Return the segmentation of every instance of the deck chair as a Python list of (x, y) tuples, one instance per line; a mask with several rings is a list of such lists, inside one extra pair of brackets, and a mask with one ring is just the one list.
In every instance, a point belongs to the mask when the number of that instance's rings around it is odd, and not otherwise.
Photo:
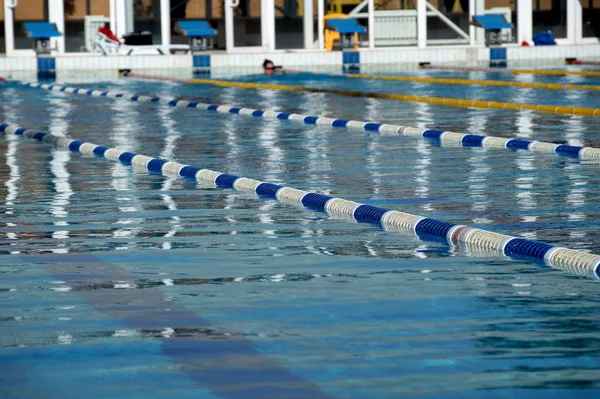
[(159, 45), (129, 45), (118, 42), (110, 38), (101, 32), (97, 31), (96, 36), (91, 42), (90, 52), (95, 53), (100, 53), (104, 55), (117, 54), (121, 54), (130, 55), (137, 52), (143, 53), (149, 51), (162, 55), (166, 53), (174, 53), (178, 51), (189, 52), (190, 50), (190, 45), (171, 45), (167, 46)]
[(508, 42), (508, 39), (502, 35), (502, 29), (508, 29), (513, 28), (511, 24), (507, 22), (502, 14), (486, 14), (484, 15), (474, 15), (471, 24), (484, 29), (485, 31), (485, 40), (486, 46), (497, 45)]
[(192, 53), (196, 52), (209, 50), (213, 48), (214, 38), (218, 32), (214, 29), (211, 28), (207, 21), (201, 20), (181, 20), (176, 23), (184, 35), (188, 37), (190, 49)]
[(57, 50), (50, 47), (50, 38), (55, 37), (60, 37), (61, 33), (57, 29), (55, 23), (45, 22), (25, 22), (24, 27), (28, 37), (34, 39), (33, 48), (37, 55), (44, 54), (50, 54), (52, 50)]
[(366, 28), (358, 24), (357, 20), (354, 18), (350, 18), (345, 14), (329, 14), (324, 17), (325, 23), (325, 43), (327, 51), (332, 51), (336, 40), (340, 42), (341, 49), (348, 48), (354, 48), (354, 50), (358, 50), (359, 44), (359, 35), (366, 32)]

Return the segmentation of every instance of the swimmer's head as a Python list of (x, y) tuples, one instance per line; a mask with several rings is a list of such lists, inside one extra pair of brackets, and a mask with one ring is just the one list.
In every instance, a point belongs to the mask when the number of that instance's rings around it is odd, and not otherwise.
[(273, 74), (275, 70), (275, 66), (274, 63), (270, 60), (269, 59), (265, 59), (263, 63), (264, 74), (268, 76), (274, 75)]

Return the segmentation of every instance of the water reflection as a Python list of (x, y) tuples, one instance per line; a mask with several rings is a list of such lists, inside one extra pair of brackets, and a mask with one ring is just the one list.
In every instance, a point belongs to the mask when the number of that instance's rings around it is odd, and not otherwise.
[[(493, 220), (485, 216), (490, 200), (488, 196), (488, 184), (489, 174), (492, 170), (488, 162), (489, 152), (485, 150), (474, 149), (469, 150), (471, 154), (467, 160), (469, 164), (469, 175), (468, 180), (470, 196), (472, 200), (471, 208), (475, 216), (471, 219), (474, 224), (486, 224), (493, 223)], [(488, 119), (488, 112), (477, 110), (471, 110), (471, 115), (468, 119), (468, 124), (467, 133), (478, 135), (486, 131), (486, 126)]]
[[(311, 127), (307, 128), (303, 126), (302, 133), (303, 133), (301, 146), (302, 150), (302, 167), (306, 172), (306, 182), (301, 186), (297, 188), (309, 191), (314, 191), (326, 194), (330, 193), (329, 189), (333, 180), (331, 174), (333, 170), (332, 163), (330, 157), (330, 145), (331, 135), (336, 133), (327, 131), (320, 127)], [(318, 115), (327, 115), (329, 111), (330, 105), (328, 101), (324, 101), (324, 96), (321, 94), (315, 95), (303, 92), (299, 94), (300, 99), (298, 112), (305, 115), (315, 113), (314, 110), (319, 110)], [(306, 238), (326, 236), (322, 228), (318, 227), (322, 222), (321, 220), (315, 221), (305, 219), (300, 222), (302, 226), (302, 237)], [(309, 253), (321, 255), (331, 255), (331, 252), (324, 245), (306, 245), (306, 248)], [(313, 228), (305, 227), (307, 226), (313, 226)]]
[[(281, 124), (279, 120), (265, 120), (257, 133), (259, 147), (261, 147), (266, 155), (266, 161), (262, 163), (261, 171), (265, 181), (273, 183), (282, 183), (281, 176), (285, 171), (284, 161), (286, 158), (286, 154), (280, 143), (279, 129), (281, 128)], [(261, 224), (268, 225), (274, 225), (274, 220), (271, 211), (276, 205), (276, 201), (267, 201), (260, 204), (259, 208), (258, 219)], [(274, 95), (263, 93), (264, 98), (261, 104), (262, 109), (270, 109), (268, 102), (274, 102)], [(277, 230), (272, 228), (264, 228), (262, 233), (270, 239), (277, 239)], [(270, 252), (275, 252), (274, 256), (278, 256), (278, 247), (272, 242), (266, 245)]]
[[(516, 200), (519, 207), (521, 220), (526, 223), (533, 223), (537, 221), (538, 216), (532, 213), (537, 209), (537, 194), (535, 190), (538, 180), (537, 174), (533, 173), (536, 169), (533, 163), (535, 156), (524, 151), (517, 151), (515, 155), (516, 156), (515, 163), (519, 171), (530, 172), (525, 174), (520, 174), (515, 180), (515, 185), (517, 189), (515, 193)], [(537, 232), (534, 228), (529, 231), (525, 231), (521, 234), (524, 238), (533, 239), (537, 239)]]
[[(19, 191), (20, 169), (18, 159), (18, 155), (20, 143), (19, 137), (13, 134), (4, 134), (4, 138), (7, 142), (5, 157), (5, 162), (8, 168), (8, 179), (3, 183), (6, 188), (5, 205), (4, 214), (7, 215), (15, 215), (15, 202), (19, 196)], [(6, 122), (16, 123), (18, 116), (17, 110), (19, 109), (22, 102), (21, 98), (17, 94), (16, 89), (12, 88), (3, 89), (5, 98), (10, 98), (10, 101), (2, 101), (2, 110)], [(15, 232), (8, 231), (5, 236), (10, 240), (19, 240), (19, 235)], [(7, 228), (18, 227), (16, 223), (8, 221), (5, 224)], [(20, 250), (9, 250), (11, 254), (19, 254)], [(13, 246), (17, 243), (12, 242), (8, 245)], [(9, 216), (7, 219), (13, 217)]]
[[(431, 145), (427, 142), (423, 140), (418, 140), (416, 147), (416, 151), (419, 156), (415, 163), (415, 170), (417, 171), (415, 179), (415, 185), (414, 192), (416, 197), (423, 198), (428, 198), (430, 190), (429, 186), (431, 178), (431, 172), (429, 168), (431, 164)], [(417, 103), (415, 106), (415, 112), (418, 118), (416, 123), (416, 127), (423, 129), (429, 128), (429, 125), (433, 122), (431, 118), (432, 111), (429, 103)], [(434, 210), (433, 203), (429, 202), (430, 203), (424, 203), (419, 207), (428, 213)]]
[[(419, 156), (415, 163), (415, 168), (417, 171), (415, 178), (415, 184), (414, 193), (416, 197), (425, 199), (429, 197), (430, 188), (429, 186), (431, 178), (431, 174), (429, 167), (431, 164), (431, 148), (430, 144), (424, 141), (419, 141), (416, 146), (416, 151)], [(427, 212), (432, 212), (434, 208), (432, 201), (431, 202), (423, 203), (420, 207)]]
[[(120, 162), (112, 163), (111, 186), (117, 193), (115, 200), (118, 210), (124, 215), (114, 225), (120, 226), (111, 233), (116, 240), (115, 249), (120, 250), (132, 249), (136, 247), (135, 237), (142, 229), (140, 225), (143, 221), (134, 217), (127, 217), (128, 214), (140, 212), (143, 208), (136, 194), (136, 189), (130, 167), (123, 166)], [(111, 132), (111, 137), (117, 148), (123, 151), (130, 151), (135, 153), (139, 143), (136, 137), (139, 106), (134, 103), (126, 101), (116, 101), (111, 103), (110, 107), (113, 112), (113, 128)]]
[[(366, 160), (368, 175), (368, 186), (372, 187), (372, 194), (376, 195), (380, 193), (382, 181), (383, 180), (382, 175), (379, 171), (381, 170), (380, 160), (382, 156), (380, 151), (378, 151), (380, 145), (377, 139), (374, 137), (371, 139), (367, 139), (367, 153)], [(379, 100), (371, 98), (366, 99), (367, 104), (366, 109), (366, 121), (377, 121), (381, 120), (380, 110), (381, 105)]]
[[(242, 170), (241, 164), (242, 154), (242, 148), (239, 143), (239, 121), (237, 118), (225, 117), (223, 121), (224, 129), (224, 133), (226, 137), (226, 158), (229, 169), (223, 172), (235, 174)], [(233, 87), (223, 88), (222, 95), (223, 104), (236, 104), (239, 89)], [(225, 196), (225, 201), (224, 209), (234, 209), (238, 206), (236, 204), (239, 194), (237, 193), (230, 193)], [(233, 235), (239, 233), (235, 228), (238, 222), (233, 213), (225, 214), (225, 219), (231, 226), (230, 234)]]
[[(331, 132), (321, 127), (305, 127), (302, 131), (304, 135), (305, 139), (303, 143), (304, 155), (308, 176), (309, 186), (303, 189), (314, 190), (327, 194), (327, 189), (331, 186), (332, 180), (331, 173), (334, 169), (331, 162), (330, 153), (331, 147), (330, 140), (337, 132)], [(315, 110), (319, 110), (318, 115), (327, 115), (329, 112), (329, 103), (324, 100), (324, 94), (313, 95), (312, 93), (301, 93), (300, 96), (299, 112), (305, 115), (315, 113)]]
[[(518, 204), (521, 211), (521, 220), (526, 223), (535, 223), (538, 219), (538, 215), (532, 214), (537, 208), (537, 204), (535, 188), (534, 184), (537, 184), (538, 180), (537, 176), (533, 172), (536, 168), (534, 165), (534, 161), (538, 155), (532, 154), (525, 151), (517, 151), (514, 153), (515, 159), (515, 163), (519, 171), (524, 171), (527, 173), (521, 173), (515, 180), (515, 184), (517, 188), (515, 195)], [(534, 112), (527, 110), (517, 110), (518, 115), (516, 121), (517, 137), (531, 139), (534, 131), (533, 129), (534, 125), (532, 116)], [(519, 89), (515, 98), (515, 102), (521, 103), (525, 102), (527, 94), (535, 89)], [(534, 228), (529, 231), (524, 231), (521, 235), (522, 237), (535, 240), (538, 236)]]
[[(55, 230), (52, 234), (52, 238), (56, 240), (64, 240), (57, 243), (58, 247), (50, 250), (55, 253), (66, 253), (70, 251), (66, 244), (69, 237), (69, 232), (66, 228), (69, 224), (64, 219), (68, 217), (68, 213), (67, 208), (70, 202), (69, 200), (73, 193), (70, 182), (70, 175), (67, 169), (71, 156), (70, 151), (62, 149), (52, 149), (52, 159), (50, 162), (51, 172), (53, 176), (52, 181), (56, 193), (53, 197), (50, 207), (50, 211), (55, 219), (54, 226), (66, 226), (64, 230)], [(57, 97), (52, 97), (48, 98), (50, 117), (49, 133), (59, 137), (65, 137), (69, 130), (69, 114), (73, 108), (69, 98), (64, 95)]]
[[(182, 136), (176, 127), (176, 122), (173, 118), (173, 113), (175, 109), (171, 107), (159, 107), (158, 114), (163, 130), (167, 133), (164, 142), (164, 146), (160, 154), (160, 159), (172, 160), (177, 146), (176, 142)], [(175, 215), (170, 218), (169, 224), (172, 226), (164, 236), (166, 238), (173, 238), (183, 227), (179, 216)], [(174, 176), (164, 175), (160, 191), (165, 192), (170, 191), (174, 183), (178, 178)], [(173, 196), (165, 193), (160, 196), (170, 211), (176, 211), (178, 208)], [(167, 250), (172, 249), (172, 242), (165, 240), (162, 244), (162, 249)]]

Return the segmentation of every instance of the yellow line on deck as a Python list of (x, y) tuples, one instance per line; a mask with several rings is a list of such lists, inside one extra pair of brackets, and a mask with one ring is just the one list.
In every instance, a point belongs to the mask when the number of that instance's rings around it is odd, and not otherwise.
[[(384, 99), (391, 99), (401, 101), (419, 102), (464, 107), (510, 109), (526, 109), (549, 113), (586, 116), (600, 116), (600, 109), (577, 107), (510, 103), (491, 101), (459, 99), (435, 97), (369, 92), (324, 88), (316, 88), (274, 84), (256, 83), (229, 81), (222, 81), (207, 79), (189, 79), (190, 83), (204, 84), (222, 87), (235, 87), (257, 89), (265, 89), (300, 92), (327, 93), (356, 97), (366, 97)], [(142, 75), (136, 75), (139, 77), (145, 77)]]
[(448, 78), (413, 77), (407, 76), (381, 75), (363, 74), (348, 74), (347, 77), (350, 78), (376, 79), (414, 82), (433, 83), (459, 85), (472, 85), (495, 86), (511, 86), (525, 88), (536, 88), (556, 90), (573, 89), (600, 90), (600, 85), (588, 85), (566, 84), (542, 83), (505, 81), (487, 80), (458, 79)]

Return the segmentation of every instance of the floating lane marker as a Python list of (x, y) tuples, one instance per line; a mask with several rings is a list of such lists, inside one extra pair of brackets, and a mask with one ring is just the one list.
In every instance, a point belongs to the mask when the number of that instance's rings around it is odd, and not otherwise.
[(390, 210), (317, 193), (309, 192), (262, 181), (200, 168), (107, 147), (6, 124), (0, 124), (0, 132), (22, 136), (45, 142), (70, 151), (91, 154), (128, 165), (144, 169), (149, 172), (192, 179), (211, 186), (255, 193), (261, 197), (298, 205), (311, 210), (324, 212), (333, 217), (359, 223), (366, 223), (381, 226), (384, 230), (413, 235), (422, 239), (448, 243), (450, 245), (464, 244), (481, 249), (486, 252), (534, 262), (583, 275), (593, 275), (597, 277), (600, 270), (600, 256), (516, 237), (410, 214), (394, 210)]
[(463, 79), (439, 78), (408, 76), (379, 75), (365, 74), (348, 74), (346, 75), (339, 75), (351, 78), (376, 79), (412, 82), (435, 83), (441, 84), (462, 85), (502, 86), (506, 86), (524, 88), (533, 88), (557, 90), (573, 89), (592, 90), (600, 90), (600, 85), (557, 84), (551, 83), (518, 82), (512, 81), (481, 80)]
[[(503, 86), (525, 88), (532, 88), (556, 90), (564, 90), (568, 89), (583, 90), (600, 90), (600, 85), (592, 85), (570, 84), (530, 82), (508, 81), (487, 80), (465, 79), (443, 78), (424, 77), (412, 76), (383, 75), (367, 74), (351, 74), (331, 73), (326, 75), (328, 76), (343, 78), (356, 78), (365, 79), (388, 80), (410, 82), (432, 83), (456, 85), (471, 85), (494, 86)], [(163, 79), (162, 77), (149, 75), (145, 76), (129, 72), (123, 75), (126, 76), (143, 77), (151, 79)], [(176, 80), (182, 82), (189, 82), (189, 79), (179, 78), (164, 78), (164, 80)], [(487, 68), (491, 70), (495, 72), (495, 68)]]
[[(459, 133), (434, 129), (424, 129), (372, 122), (358, 121), (282, 112), (267, 111), (230, 105), (224, 105), (208, 104), (191, 101), (163, 99), (159, 97), (136, 95), (132, 95), (116, 92), (82, 89), (64, 86), (35, 83), (24, 83), (24, 86), (62, 92), (94, 96), (101, 96), (113, 98), (121, 98), (132, 101), (155, 103), (177, 107), (193, 108), (227, 114), (236, 114), (255, 117), (296, 121), (312, 125), (327, 125), (332, 127), (358, 129), (369, 132), (375, 132), (385, 135), (402, 135), (412, 137), (420, 137), (431, 141), (438, 142), (443, 146), (479, 147), (497, 149), (529, 150), (533, 152), (550, 153), (579, 158), (579, 159), (600, 161), (600, 149), (589, 147), (562, 145), (546, 142)], [(156, 79), (187, 82), (186, 79), (157, 78)]]
[(600, 76), (600, 71), (581, 71), (559, 70), (517, 69), (494, 68), (476, 67), (466, 67), (442, 65), (438, 65), (426, 63), (421, 63), (418, 67), (425, 69), (447, 70), (460, 71), (471, 71), (490, 72), (501, 73), (524, 74), (551, 75), (570, 75), (593, 76)]
[(600, 116), (600, 109), (580, 107), (545, 105), (512, 103), (492, 101), (436, 97), (370, 92), (365, 92), (339, 89), (323, 88), (317, 88), (287, 85), (258, 83), (227, 81), (223, 81), (208, 79), (172, 79), (160, 76), (127, 73), (127, 75), (144, 79), (163, 80), (168, 80), (210, 85), (221, 87), (236, 87), (248, 89), (264, 89), (284, 91), (321, 93), (329, 93), (346, 96), (386, 99), (409, 102), (418, 102), (459, 107), (464, 108), (482, 108), (487, 109), (492, 108), (497, 109), (530, 110), (548, 113), (584, 116)]
[[(577, 107), (512, 103), (492, 101), (435, 97), (371, 92), (366, 92), (338, 89), (305, 87), (286, 85), (254, 83), (227, 81), (220, 81), (208, 79), (190, 79), (189, 82), (193, 83), (211, 85), (222, 87), (236, 87), (254, 89), (266, 89), (288, 91), (323, 93), (329, 93), (347, 96), (397, 100), (397, 101), (416, 102), (445, 105), (466, 108), (484, 108), (513, 109), (518, 110), (522, 109), (531, 110), (547, 113), (586, 116), (600, 116), (600, 109)], [(134, 75), (135, 76), (146, 78), (150, 76), (139, 75)]]

